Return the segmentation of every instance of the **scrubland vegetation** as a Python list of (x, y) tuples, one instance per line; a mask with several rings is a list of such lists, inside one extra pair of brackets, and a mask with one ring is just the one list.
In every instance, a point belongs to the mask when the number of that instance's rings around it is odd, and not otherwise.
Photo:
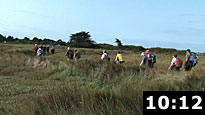
[[(110, 114), (120, 114), (124, 115), (127, 114), (140, 115), (143, 113), (142, 102), (143, 91), (204, 91), (205, 85), (205, 56), (199, 56), (199, 64), (189, 72), (185, 72), (183, 69), (181, 72), (172, 72), (167, 70), (172, 57), (170, 52), (161, 53), (157, 53), (157, 62), (153, 70), (149, 69), (140, 69), (139, 66), (141, 59), (140, 52), (128, 51), (124, 49), (122, 53), (124, 57), (125, 63), (120, 65), (114, 64), (114, 60), (117, 50), (112, 50), (108, 51), (111, 58), (111, 62), (101, 62), (100, 57), (103, 50), (95, 49), (79, 49), (81, 53), (81, 59), (77, 61), (67, 61), (67, 58), (65, 57), (66, 47), (56, 47), (57, 54), (40, 57), (36, 57), (33, 52), (33, 45), (6, 45), (0, 44), (0, 114), (24, 114), (28, 115), (51, 114), (55, 114), (59, 115), (66, 114), (83, 114), (87, 115)], [(184, 56), (182, 54), (178, 56), (184, 60)]]

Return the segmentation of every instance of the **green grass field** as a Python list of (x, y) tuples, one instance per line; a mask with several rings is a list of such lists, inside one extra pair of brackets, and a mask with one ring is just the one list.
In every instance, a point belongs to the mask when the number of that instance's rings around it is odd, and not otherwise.
[[(176, 73), (167, 70), (172, 58), (172, 54), (167, 53), (165, 54), (157, 54), (157, 63), (152, 71), (151, 69), (140, 70), (139, 65), (141, 60), (140, 51), (139, 53), (128, 51), (123, 51), (125, 63), (121, 65), (114, 64), (114, 59), (117, 51), (108, 51), (111, 58), (111, 62), (102, 62), (100, 58), (102, 50), (92, 49), (79, 49), (81, 53), (81, 59), (77, 61), (67, 61), (67, 58), (65, 57), (66, 47), (56, 47), (56, 54), (42, 57), (36, 57), (33, 52), (33, 45), (10, 45), (0, 44), (0, 114), (27, 114), (31, 115), (48, 114), (56, 114), (58, 115), (67, 114), (133, 114), (142, 115), (142, 95), (143, 91), (204, 91), (205, 85), (205, 56), (200, 56), (199, 64), (189, 72), (182, 71)], [(184, 59), (184, 55), (179, 55), (180, 58)]]

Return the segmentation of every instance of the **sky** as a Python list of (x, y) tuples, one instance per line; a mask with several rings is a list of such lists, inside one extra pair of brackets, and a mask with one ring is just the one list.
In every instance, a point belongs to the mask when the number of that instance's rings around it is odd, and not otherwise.
[(35, 37), (42, 38), (48, 38), (56, 40), (61, 39), (65, 41), (69, 41), (69, 36), (73, 33), (84, 31), (90, 32), (92, 39), (99, 43), (105, 43), (114, 44), (115, 38), (119, 38), (124, 45), (132, 45), (143, 46), (147, 48), (153, 47), (174, 48), (182, 50), (189, 48), (193, 51), (200, 52), (205, 52), (205, 0), (0, 0), (0, 33), (6, 36), (11, 35), (15, 37), (22, 38), (27, 37), (31, 38)]

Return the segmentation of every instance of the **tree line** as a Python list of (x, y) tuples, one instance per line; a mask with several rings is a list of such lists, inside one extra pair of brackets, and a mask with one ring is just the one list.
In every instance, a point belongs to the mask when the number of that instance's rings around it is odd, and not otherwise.
[(35, 37), (33, 39), (27, 38), (29, 37), (25, 37), (22, 39), (16, 38), (12, 36), (7, 36), (9, 37), (3, 36), (1, 33), (0, 35), (0, 43), (16, 44), (43, 44), (58, 45), (64, 45), (62, 46), (66, 45), (66, 42), (65, 42), (60, 39), (56, 41), (55, 40), (47, 39), (49, 38), (42, 39)]
[[(33, 39), (27, 38), (29, 37), (25, 37), (22, 39), (16, 38), (12, 36), (7, 36), (9, 37), (3, 36), (4, 35), (0, 34), (0, 43), (18, 44), (34, 44), (45, 45), (43, 44), (50, 45), (55, 45), (68, 46), (78, 48), (94, 48), (99, 49), (116, 50), (129, 50), (137, 52), (142, 52), (146, 50), (147, 49), (141, 46), (127, 45), (123, 45), (120, 39), (116, 38), (115, 39), (115, 43), (118, 45), (116, 46), (109, 44), (104, 43), (102, 44), (97, 44), (93, 39), (92, 41), (91, 36), (89, 32), (83, 31), (81, 32), (75, 33), (70, 35), (70, 37), (69, 41), (66, 42), (60, 39), (55, 41), (56, 40), (48, 39), (49, 38), (42, 39), (35, 37)], [(158, 53), (175, 52), (183, 52), (181, 51), (177, 51), (176, 49), (162, 48), (159, 47), (155, 48), (149, 48), (149, 50)]]

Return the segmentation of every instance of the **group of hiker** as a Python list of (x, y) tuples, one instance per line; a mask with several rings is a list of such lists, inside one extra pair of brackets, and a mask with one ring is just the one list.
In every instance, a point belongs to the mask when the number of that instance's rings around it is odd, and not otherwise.
[[(147, 51), (142, 53), (141, 55), (142, 57), (142, 61), (140, 65), (140, 67), (142, 67), (146, 65), (148, 62), (148, 67), (153, 68), (155, 63), (156, 63), (156, 55), (149, 52), (149, 50), (147, 50)], [(122, 56), (121, 51), (118, 51), (115, 59), (115, 63), (117, 64), (121, 64), (125, 62), (123, 58), (123, 54)], [(103, 50), (103, 53), (101, 57), (101, 60), (105, 60), (110, 61), (110, 56), (109, 58), (108, 54), (106, 50)]]
[(77, 60), (81, 58), (80, 52), (75, 48), (73, 52), (72, 48), (68, 47), (67, 50), (66, 54), (64, 55), (66, 55), (68, 60)]
[[(154, 64), (156, 63), (156, 55), (148, 50), (145, 50), (147, 51), (141, 53), (142, 59), (142, 60), (139, 66), (142, 68), (147, 68), (145, 67), (154, 68)], [(192, 50), (188, 49), (187, 48), (186, 54), (186, 58), (184, 66), (185, 70), (188, 71), (192, 69), (192, 67), (196, 66), (197, 63), (199, 58), (196, 53), (190, 51)], [(183, 65), (183, 61), (180, 58), (179, 59), (177, 54), (173, 54), (171, 63), (168, 69), (169, 70), (176, 71), (180, 71)], [(77, 60), (81, 58), (80, 52), (75, 48), (73, 51), (72, 48), (68, 47), (65, 56), (67, 56), (67, 59), (70, 60)], [(50, 54), (49, 49), (49, 45), (41, 45), (39, 48), (37, 44), (36, 43), (34, 47), (36, 55), (38, 56), (42, 56)], [(118, 64), (122, 64), (125, 62), (121, 53), (121, 51), (118, 51), (115, 59), (115, 63)], [(110, 57), (108, 55), (107, 51), (105, 50), (104, 49), (101, 57), (101, 61), (102, 60), (110, 61)], [(55, 49), (53, 45), (51, 49), (51, 54), (53, 54), (55, 53)]]
[[(121, 53), (121, 51), (118, 51), (117, 56), (116, 54), (115, 62), (116, 64), (120, 64), (124, 63), (123, 56)], [(106, 50), (103, 50), (103, 53), (101, 57), (101, 60), (106, 61), (110, 61), (110, 56), (109, 58), (108, 54)]]
[[(143, 68), (149, 67), (150, 68), (154, 68), (154, 64), (156, 63), (156, 56), (153, 52), (152, 54), (149, 50), (146, 50), (146, 52), (142, 52), (141, 54), (142, 58), (142, 60), (140, 64), (140, 67)], [(198, 57), (196, 53), (192, 52), (192, 54), (190, 49), (187, 49), (186, 56), (186, 60), (184, 65), (184, 69), (187, 71), (191, 70), (192, 68), (192, 67), (196, 66), (196, 65), (198, 62), (199, 57)], [(178, 57), (176, 53), (175, 55), (174, 53), (173, 58), (169, 67), (168, 70), (176, 71), (180, 71), (180, 69), (181, 69), (183, 65), (183, 61), (179, 58)], [(123, 59), (123, 57), (120, 51), (118, 51), (118, 52), (115, 59), (115, 63), (117, 64), (121, 64), (125, 62)], [(102, 60), (108, 60), (109, 62), (110, 58), (106, 50), (103, 50), (103, 53), (101, 57)]]
[(43, 56), (51, 54), (50, 53), (50, 51), (51, 49), (51, 53), (52, 55), (55, 54), (55, 48), (56, 47), (52, 46), (50, 50), (50, 47), (49, 45), (41, 45), (39, 46), (36, 44), (35, 43), (34, 50), (35, 55), (39, 56)]
[[(184, 66), (185, 71), (189, 71), (193, 68), (192, 67), (196, 66), (197, 63), (198, 65), (198, 60), (199, 58), (196, 53), (192, 52), (192, 54), (190, 49), (187, 49), (186, 54), (185, 58), (186, 56), (186, 58)], [(149, 50), (146, 50), (146, 52), (142, 52), (141, 57), (142, 55), (142, 60), (140, 64), (140, 67), (142, 67), (146, 65), (146, 63), (148, 63), (148, 67), (153, 68), (155, 63), (156, 63), (156, 55), (152, 53), (149, 52)], [(183, 65), (183, 62), (180, 58), (179, 59), (177, 54), (173, 54), (173, 57), (170, 65), (168, 69), (169, 70), (176, 71), (180, 71), (180, 69), (181, 69)]]
[[(185, 58), (186, 56), (186, 58), (184, 66), (184, 69), (187, 71), (189, 71), (193, 68), (191, 67), (195, 67), (198, 63), (198, 60), (199, 58), (196, 53), (192, 52), (192, 54), (190, 49), (187, 49), (186, 54)], [(174, 53), (173, 58), (169, 67), (168, 70), (176, 71), (180, 71), (180, 67), (181, 69), (183, 65), (183, 61), (179, 58), (178, 57), (176, 53), (175, 55)]]
[(154, 68), (154, 64), (156, 63), (156, 55), (152, 53), (148, 50), (145, 51), (147, 52), (142, 52), (141, 55), (142, 56), (142, 60), (140, 64), (140, 67), (144, 67), (147, 63), (149, 68)]

